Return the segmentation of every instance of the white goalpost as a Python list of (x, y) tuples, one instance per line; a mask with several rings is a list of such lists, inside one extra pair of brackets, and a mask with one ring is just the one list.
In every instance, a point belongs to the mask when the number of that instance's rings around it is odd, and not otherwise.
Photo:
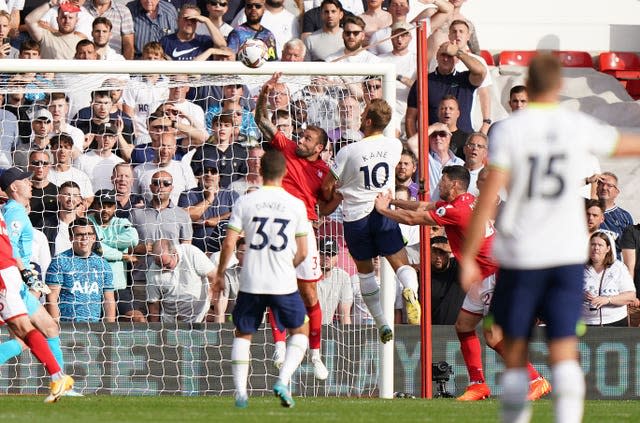
[[(230, 395), (233, 391), (231, 365), (232, 323), (177, 324), (120, 322), (115, 324), (66, 322), (61, 325), (61, 336), (66, 372), (76, 378), (78, 391), (87, 394), (149, 395), (164, 394), (193, 395)], [(169, 88), (175, 75), (189, 75), (188, 84), (193, 87), (216, 86), (239, 83), (247, 86), (254, 94), (274, 72), (282, 72), (281, 82), (286, 84), (292, 99), (302, 95), (306, 86), (314, 84), (315, 77), (327, 77), (333, 87), (326, 91), (327, 101), (317, 103), (331, 109), (317, 111), (326, 121), (339, 123), (338, 101), (352, 86), (360, 86), (362, 78), (374, 76), (381, 79), (384, 99), (395, 108), (396, 72), (392, 64), (368, 64), (302, 62), (298, 63), (269, 62), (257, 69), (251, 69), (238, 62), (105, 61), (0, 60), (0, 73), (8, 75), (0, 85), (0, 92), (6, 99), (10, 94), (72, 92), (89, 97), (91, 91), (112, 89), (101, 84), (112, 75), (128, 82), (130, 77), (155, 74), (169, 75)], [(306, 359), (292, 379), (293, 395), (322, 396), (376, 396), (392, 399), (394, 390), (394, 343), (381, 344), (375, 326), (367, 321), (345, 326), (334, 321), (323, 327), (321, 352), (330, 374), (326, 381), (315, 380), (310, 360)], [(41, 366), (27, 351), (20, 356), (0, 366), (0, 393), (41, 393), (47, 386)], [(252, 395), (267, 395), (277, 374), (272, 361), (274, 347), (269, 326), (266, 322), (253, 339), (249, 389)], [(388, 321), (394, 322), (395, 276), (387, 262), (383, 260), (380, 273), (383, 309)], [(23, 73), (55, 73), (50, 84), (20, 86), (9, 83), (12, 75)], [(7, 329), (0, 329), (0, 343), (8, 339)], [(386, 129), (388, 136), (395, 136), (395, 122)], [(121, 88), (137, 89), (140, 85), (127, 82)], [(340, 265), (349, 267), (347, 254), (340, 258)], [(0, 154), (8, 158), (11, 154), (4, 145)], [(326, 235), (341, 238), (341, 233), (328, 231)], [(217, 102), (222, 99), (200, 99), (207, 104)], [(18, 124), (31, 124), (24, 120)], [(323, 127), (328, 131), (335, 128)]]

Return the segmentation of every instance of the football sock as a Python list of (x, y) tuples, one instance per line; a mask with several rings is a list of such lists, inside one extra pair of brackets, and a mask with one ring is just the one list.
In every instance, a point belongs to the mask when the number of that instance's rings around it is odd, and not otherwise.
[(61, 344), (59, 336), (57, 337), (47, 338), (47, 342), (51, 351), (59, 365), (61, 369), (64, 369), (64, 361), (63, 354), (61, 348)]
[(21, 354), (22, 350), (22, 346), (19, 341), (15, 339), (12, 339), (7, 341), (0, 344), (0, 365), (6, 363), (8, 360)]
[(52, 353), (42, 333), (35, 329), (28, 332), (23, 340), (25, 343), (31, 350), (34, 356), (42, 363), (43, 363), (49, 374), (52, 375), (61, 371), (60, 367)]
[(308, 344), (308, 337), (303, 334), (294, 334), (289, 337), (286, 351), (285, 360), (279, 372), (279, 379), (283, 384), (288, 385), (291, 377), (302, 361), (305, 355)]
[(412, 266), (408, 265), (403, 265), (396, 270), (396, 275), (401, 284), (405, 288), (410, 288), (417, 296), (418, 292), (418, 279), (416, 271)]
[(309, 319), (309, 348), (314, 350), (316, 349), (320, 349), (321, 343), (322, 314), (320, 304), (321, 303), (317, 302), (312, 306), (306, 308)]
[(577, 361), (571, 360), (567, 360), (557, 363), (552, 366), (553, 393), (553, 399), (555, 415), (555, 421), (565, 423), (582, 422), (585, 391), (585, 380), (580, 366)]
[(502, 376), (501, 383), (504, 392), (501, 397), (500, 414), (502, 422), (517, 423), (526, 423), (530, 421), (532, 413), (531, 403), (527, 401), (528, 387), (528, 374), (525, 368), (506, 369)]
[(483, 373), (481, 344), (475, 330), (474, 331), (464, 332), (457, 332), (457, 335), (460, 342), (460, 346), (463, 357), (469, 376), (470, 383), (484, 383), (485, 381)]
[(274, 316), (271, 310), (269, 310), (268, 315), (269, 323), (271, 327), (272, 333), (273, 338), (274, 342), (286, 342), (286, 332), (282, 330), (279, 329), (276, 324)]
[[(531, 362), (527, 362), (527, 368), (529, 376), (529, 381), (533, 381), (539, 378), (540, 376), (539, 372), (537, 371)], [(501, 340), (494, 346), (489, 346), (493, 349), (502, 357), (504, 358), (504, 348), (503, 341)]]
[(387, 325), (383, 312), (380, 300), (380, 290), (374, 272), (366, 274), (358, 273), (358, 275), (360, 282), (361, 295), (370, 313), (374, 319), (378, 328)]
[(231, 355), (233, 380), (236, 391), (238, 395), (243, 397), (247, 396), (247, 384), (250, 360), (250, 340), (235, 337), (233, 342)]

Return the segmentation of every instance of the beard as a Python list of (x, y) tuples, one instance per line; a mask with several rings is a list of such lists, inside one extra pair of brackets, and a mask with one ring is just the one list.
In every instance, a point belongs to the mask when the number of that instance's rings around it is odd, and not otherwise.
[(295, 151), (296, 156), (302, 158), (307, 158), (313, 155), (314, 153), (311, 151), (306, 151), (302, 149), (298, 146)]

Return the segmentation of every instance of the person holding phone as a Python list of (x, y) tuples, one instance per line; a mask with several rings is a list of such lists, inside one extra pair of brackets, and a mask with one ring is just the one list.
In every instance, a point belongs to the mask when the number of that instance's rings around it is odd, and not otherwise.
[(19, 51), (15, 48), (10, 45), (9, 33), (11, 29), (10, 25), (11, 17), (9, 13), (1, 9), (0, 14), (0, 37), (1, 41), (0, 50), (0, 58), (2, 59), (9, 58), (13, 59), (18, 58)]

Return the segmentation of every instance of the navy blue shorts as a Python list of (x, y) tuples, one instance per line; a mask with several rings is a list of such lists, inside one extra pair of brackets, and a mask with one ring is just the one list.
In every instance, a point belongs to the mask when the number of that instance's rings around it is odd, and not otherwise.
[(551, 268), (530, 270), (499, 269), (494, 293), (490, 308), (490, 314), (494, 316), (495, 321), (502, 329), (505, 335), (515, 339), (530, 339), (537, 315), (543, 320), (546, 325), (546, 335), (548, 339), (555, 339), (575, 336), (578, 322), (581, 314), (581, 307), (583, 299), (583, 279), (584, 265), (578, 264)]
[(253, 294), (240, 291), (237, 297), (235, 306), (232, 313), (233, 322), (239, 332), (249, 334), (255, 333), (262, 323), (267, 306), (269, 307), (274, 317), (277, 327), (281, 330), (298, 328), (304, 324), (306, 317), (306, 309), (298, 291), (290, 294), (281, 295)]
[(404, 241), (398, 223), (380, 214), (374, 209), (369, 215), (356, 221), (348, 222), (344, 222), (343, 226), (344, 230), (344, 237), (350, 253), (355, 260), (364, 260), (371, 259), (378, 256), (388, 256), (396, 253), (404, 247)]

